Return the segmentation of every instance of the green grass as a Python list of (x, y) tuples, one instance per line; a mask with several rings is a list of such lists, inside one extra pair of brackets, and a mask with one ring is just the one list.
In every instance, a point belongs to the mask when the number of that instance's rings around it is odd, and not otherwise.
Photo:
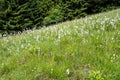
[(0, 39), (0, 80), (120, 80), (120, 9), (117, 9), (112, 11), (98, 14), (75, 20), (62, 23), (38, 30), (28, 31), (25, 32), (20, 35), (20, 34), (14, 36), (10, 36), (3, 38)]

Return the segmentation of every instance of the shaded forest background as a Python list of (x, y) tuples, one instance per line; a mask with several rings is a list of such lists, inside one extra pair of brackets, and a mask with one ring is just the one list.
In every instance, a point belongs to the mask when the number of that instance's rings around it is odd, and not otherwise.
[(4, 32), (11, 33), (13, 31), (21, 31), (36, 28), (34, 29), (41, 28), (43, 26), (47, 26), (51, 24), (55, 24), (56, 23), (74, 19), (86, 16), (87, 15), (96, 13), (106, 11), (117, 8), (120, 6), (120, 0), (0, 0), (0, 33)]

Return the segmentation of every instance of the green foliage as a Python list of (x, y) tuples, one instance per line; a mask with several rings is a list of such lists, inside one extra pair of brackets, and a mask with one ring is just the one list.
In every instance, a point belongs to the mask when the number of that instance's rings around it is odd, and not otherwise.
[(86, 15), (100, 12), (109, 10), (114, 9), (118, 7), (119, 7), (120, 1), (118, 0), (83, 0), (0, 0), (0, 30), (9, 32), (14, 31), (22, 31), (28, 29), (38, 28), (43, 26), (44, 25), (48, 25), (60, 22), (67, 20), (70, 20), (86, 16)]
[(87, 7), (87, 4), (83, 1), (85, 0), (69, 0), (71, 1), (66, 1), (62, 3), (62, 10), (64, 14), (64, 20), (69, 20), (67, 19), (71, 20), (77, 18), (79, 18), (86, 15), (85, 9), (86, 11)]
[(51, 9), (48, 14), (49, 15), (45, 17), (43, 22), (45, 25), (54, 24), (59, 22), (63, 20), (63, 13), (61, 11), (59, 6), (55, 6), (57, 7)]
[(4, 0), (0, 0), (0, 10), (3, 10), (4, 4)]
[(102, 76), (103, 72), (102, 74), (99, 70), (92, 70), (90, 71), (89, 72), (89, 80), (104, 80), (103, 76), (102, 78), (103, 74)]
[(7, 31), (22, 31), (26, 29), (30, 29), (42, 26), (43, 24), (43, 23), (44, 16), (45, 18), (48, 13), (46, 12), (49, 11), (50, 7), (48, 6), (52, 6), (52, 4), (51, 0), (44, 1), (44, 0), (43, 1), (37, 0), (30, 0), (21, 2), (21, 0), (13, 1), (15, 0), (11, 1), (13, 0), (9, 0), (6, 2), (6, 6), (7, 4), (8, 6), (4, 11), (0, 11), (0, 26), (2, 30)]
[(95, 13), (101, 12), (109, 10), (111, 10), (111, 8), (114, 9), (118, 7), (119, 7), (120, 1), (116, 0), (85, 0), (87, 3), (88, 4), (86, 12), (90, 14)]

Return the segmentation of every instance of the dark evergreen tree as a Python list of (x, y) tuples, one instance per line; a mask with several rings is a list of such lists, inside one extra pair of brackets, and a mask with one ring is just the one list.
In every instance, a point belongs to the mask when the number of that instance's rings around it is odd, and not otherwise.
[(9, 32), (16, 31), (22, 31), (27, 29), (38, 28), (43, 26), (44, 25), (48, 25), (56, 23), (67, 20), (71, 20), (76, 18), (80, 18), (80, 17), (88, 15), (86, 14), (91, 14), (99, 12), (109, 10), (107, 9), (112, 9), (120, 6), (120, 1), (118, 0), (0, 0), (0, 32), (3, 31)]
[(27, 29), (31, 29), (36, 27), (36, 28), (41, 26), (43, 25), (43, 21), (44, 17), (46, 17), (48, 15), (47, 11), (49, 11), (49, 10), (52, 6), (52, 1), (50, 0), (45, 1), (43, 0), (39, 1), (41, 0), (22, 0), (24, 1), (18, 0), (9, 0), (5, 1), (4, 7), (6, 5), (7, 5), (5, 9), (5, 10), (0, 12), (0, 29), (3, 30), (8, 31), (6, 32), (17, 31), (21, 31)]

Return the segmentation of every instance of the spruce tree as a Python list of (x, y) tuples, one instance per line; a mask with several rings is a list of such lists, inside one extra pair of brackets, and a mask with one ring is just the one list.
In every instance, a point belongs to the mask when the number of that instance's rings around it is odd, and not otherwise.
[(1, 27), (0, 29), (3, 30), (8, 31), (6, 32), (15, 31), (22, 31), (26, 29), (31, 29), (37, 27), (35, 28), (42, 26), (43, 24), (43, 19), (49, 14), (47, 13), (51, 7), (49, 6), (52, 6), (52, 1), (50, 0), (45, 1), (43, 0), (4, 0), (5, 4), (4, 2), (4, 6), (7, 5), (4, 11), (0, 12), (0, 27)]

